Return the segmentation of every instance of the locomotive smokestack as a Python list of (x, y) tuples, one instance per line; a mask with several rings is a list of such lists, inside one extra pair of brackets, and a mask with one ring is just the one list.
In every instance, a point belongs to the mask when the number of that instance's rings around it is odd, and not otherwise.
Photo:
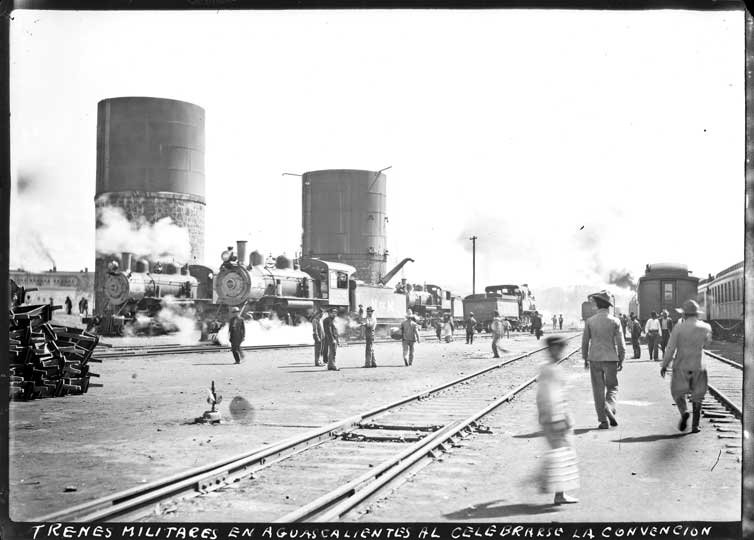
[(131, 271), (132, 261), (132, 253), (128, 252), (122, 252), (121, 257), (121, 267), (122, 271), (127, 272)]
[(239, 240), (237, 243), (237, 253), (238, 261), (240, 265), (245, 265), (246, 251), (247, 241), (243, 240)]

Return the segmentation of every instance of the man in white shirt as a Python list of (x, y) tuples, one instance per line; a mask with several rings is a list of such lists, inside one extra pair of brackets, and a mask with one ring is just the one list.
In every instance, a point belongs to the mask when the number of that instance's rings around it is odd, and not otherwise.
[(653, 310), (651, 313), (651, 319), (649, 319), (645, 325), (645, 333), (647, 337), (648, 347), (651, 360), (659, 361), (658, 348), (661, 335), (661, 327), (660, 322), (657, 318), (657, 313)]

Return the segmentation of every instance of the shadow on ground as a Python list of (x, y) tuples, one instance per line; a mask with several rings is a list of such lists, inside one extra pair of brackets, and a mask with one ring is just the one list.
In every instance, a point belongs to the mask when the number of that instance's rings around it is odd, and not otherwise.
[(638, 437), (628, 437), (612, 441), (618, 443), (631, 443), (652, 442), (662, 440), (675, 439), (683, 437), (689, 434), (685, 432), (670, 434), (663, 434), (649, 435)]
[(550, 503), (540, 505), (524, 503), (501, 504), (506, 500), (497, 500), (469, 506), (460, 510), (443, 515), (443, 517), (453, 521), (468, 520), (474, 520), (481, 521), (492, 518), (501, 518), (515, 516), (535, 515), (556, 512), (558, 508), (556, 505)]

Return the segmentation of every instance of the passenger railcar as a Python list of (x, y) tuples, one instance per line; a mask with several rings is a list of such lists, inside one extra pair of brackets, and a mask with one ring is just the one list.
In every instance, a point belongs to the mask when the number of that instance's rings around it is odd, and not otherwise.
[(704, 314), (703, 318), (710, 322), (715, 336), (724, 337), (742, 335), (743, 331), (744, 293), (744, 262), (742, 261), (725, 269), (716, 275), (710, 275), (705, 279), (701, 280), (698, 285), (697, 300)]
[(645, 275), (639, 278), (637, 298), (638, 302), (638, 311), (637, 315), (642, 325), (650, 318), (652, 310), (658, 313), (666, 309), (675, 321), (678, 316), (674, 308), (679, 308), (685, 301), (697, 298), (697, 291), (699, 278), (692, 276), (686, 265), (675, 263), (646, 264)]

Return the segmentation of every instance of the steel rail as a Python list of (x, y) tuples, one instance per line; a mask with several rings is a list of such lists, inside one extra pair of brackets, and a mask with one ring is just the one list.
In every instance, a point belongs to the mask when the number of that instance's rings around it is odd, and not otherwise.
[(703, 348), (703, 352), (707, 355), (720, 361), (736, 368), (743, 371), (743, 367), (741, 364), (713, 353)]
[[(714, 386), (708, 383), (708, 388), (709, 392), (734, 414), (737, 418), (742, 419), (742, 412), (741, 407), (736, 404), (720, 390)], [(738, 370), (743, 371), (743, 366), (740, 364), (704, 349), (703, 352), (707, 355), (717, 360), (735, 368)]]
[[(298, 522), (316, 516), (312, 521), (317, 522), (331, 521), (339, 518), (374, 494), (424, 458), (431, 458), (433, 452), (463, 432), (468, 432), (477, 421), (513, 398), (537, 380), (536, 376), (529, 379), (511, 391), (465, 419), (447, 425), (353, 480), (318, 498), (304, 506), (275, 520), (276, 523)], [(563, 362), (581, 350), (580, 347), (571, 352), (557, 363)]]
[[(284, 440), (271, 446), (257, 448), (236, 456), (191, 469), (157, 480), (33, 519), (36, 522), (67, 521), (99, 521), (125, 515), (149, 504), (153, 504), (170, 497), (207, 492), (226, 484), (249, 476), (261, 469), (337, 436), (342, 432), (354, 429), (366, 420), (379, 414), (413, 401), (419, 401), (433, 394), (514, 362), (522, 360), (548, 348), (543, 347), (479, 370), (473, 373), (396, 401)], [(578, 335), (566, 339), (575, 339)]]

